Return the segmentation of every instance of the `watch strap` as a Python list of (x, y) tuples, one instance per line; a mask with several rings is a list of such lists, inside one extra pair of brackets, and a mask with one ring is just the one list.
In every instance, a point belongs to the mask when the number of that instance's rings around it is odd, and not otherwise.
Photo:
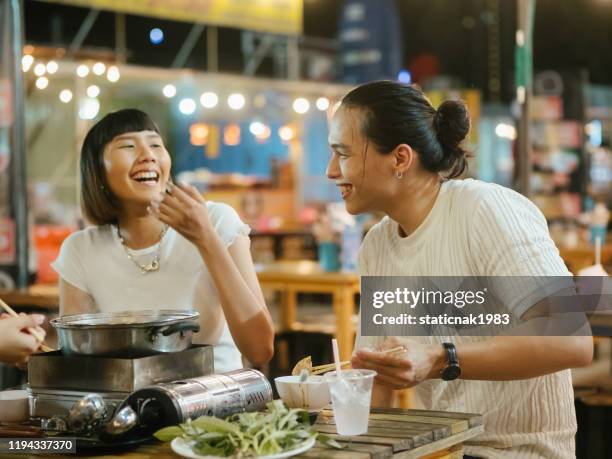
[(445, 348), (447, 360), (447, 364), (453, 364), (457, 365), (459, 363), (458, 360), (456, 348), (454, 344), (453, 343), (445, 342), (446, 343), (442, 343), (444, 348)]

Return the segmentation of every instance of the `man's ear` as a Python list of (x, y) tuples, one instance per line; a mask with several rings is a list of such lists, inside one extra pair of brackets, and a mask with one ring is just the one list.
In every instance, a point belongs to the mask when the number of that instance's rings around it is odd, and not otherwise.
[(396, 173), (400, 173), (403, 175), (407, 174), (415, 162), (416, 158), (416, 153), (409, 145), (405, 144), (400, 144), (394, 149), (393, 154), (395, 161), (395, 169)]

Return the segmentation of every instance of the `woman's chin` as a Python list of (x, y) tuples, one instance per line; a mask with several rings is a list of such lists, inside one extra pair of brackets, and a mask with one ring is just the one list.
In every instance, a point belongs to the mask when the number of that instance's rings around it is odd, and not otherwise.
[(358, 205), (358, 203), (351, 202), (349, 201), (345, 201), (345, 207), (347, 212), (352, 215), (358, 215), (368, 211), (366, 210), (368, 209), (364, 209), (363, 206)]
[(154, 186), (150, 186), (144, 187), (136, 191), (137, 198), (150, 201), (152, 199), (160, 199), (162, 192), (165, 188), (162, 188), (159, 184)]
[(160, 197), (160, 191), (153, 191), (146, 193), (139, 193), (123, 200), (127, 204), (128, 202), (133, 206), (146, 208), (150, 205), (152, 201), (159, 201)]

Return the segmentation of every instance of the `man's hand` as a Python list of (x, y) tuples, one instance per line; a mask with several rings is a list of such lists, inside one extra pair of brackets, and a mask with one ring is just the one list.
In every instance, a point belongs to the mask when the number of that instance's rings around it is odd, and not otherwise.
[[(397, 390), (412, 387), (427, 379), (439, 377), (445, 361), (445, 353), (442, 345), (436, 344), (426, 344), (404, 338), (390, 337), (379, 348), (373, 351), (365, 349), (358, 350), (351, 361), (353, 368), (362, 368), (375, 370), (378, 374), (375, 379), (377, 383)], [(384, 353), (384, 351), (399, 346), (405, 347), (405, 351), (398, 353)]]

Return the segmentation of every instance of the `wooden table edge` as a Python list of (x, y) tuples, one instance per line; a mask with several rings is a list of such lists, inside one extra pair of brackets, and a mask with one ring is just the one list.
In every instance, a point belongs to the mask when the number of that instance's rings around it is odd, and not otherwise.
[(471, 428), (458, 434), (454, 435), (417, 447), (413, 449), (399, 452), (394, 455), (393, 458), (402, 459), (416, 459), (429, 454), (437, 452), (464, 442), (484, 432), (484, 425), (480, 425)]

